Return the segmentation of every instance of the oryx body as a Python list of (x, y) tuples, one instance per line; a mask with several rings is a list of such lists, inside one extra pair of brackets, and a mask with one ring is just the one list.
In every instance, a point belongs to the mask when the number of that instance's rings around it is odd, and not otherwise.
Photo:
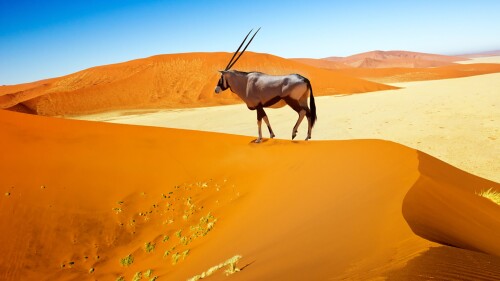
[[(259, 136), (256, 142), (261, 142), (262, 138), (261, 124), (263, 119), (268, 127), (271, 139), (275, 136), (272, 129), (264, 108), (269, 107), (281, 107), (287, 104), (295, 110), (299, 115), (298, 119), (292, 131), (292, 140), (296, 136), (298, 128), (304, 117), (307, 117), (308, 123), (308, 132), (306, 140), (310, 139), (312, 129), (316, 120), (316, 108), (312, 88), (309, 80), (301, 75), (295, 74), (280, 76), (269, 75), (258, 72), (243, 72), (235, 70), (229, 70), (235, 62), (239, 59), (254, 37), (253, 36), (249, 42), (237, 58), (233, 61), (234, 58), (250, 33), (249, 33), (236, 52), (224, 71), (221, 71), (221, 76), (214, 92), (219, 93), (229, 88), (232, 92), (238, 95), (246, 104), (250, 110), (257, 110), (257, 114), (258, 132)], [(308, 107), (307, 101), (310, 97), (310, 108)]]

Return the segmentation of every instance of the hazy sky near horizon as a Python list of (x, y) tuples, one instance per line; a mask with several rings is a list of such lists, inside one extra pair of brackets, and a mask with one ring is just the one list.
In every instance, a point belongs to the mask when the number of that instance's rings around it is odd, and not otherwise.
[(166, 53), (234, 51), (248, 31), (252, 28), (263, 27), (248, 50), (276, 55), (287, 58), (300, 57), (320, 58), (331, 56), (345, 56), (372, 50), (404, 50), (444, 54), (468, 53), (500, 49), (500, 0), (467, 0), (360, 1), (266, 1), (262, 0), (242, 1), (200, 1), (92, 0), (79, 1), (45, 0), (20, 0), (12, 1), (2, 0), (0, 4), (0, 85), (28, 82), (69, 74), (89, 67), (119, 62)]

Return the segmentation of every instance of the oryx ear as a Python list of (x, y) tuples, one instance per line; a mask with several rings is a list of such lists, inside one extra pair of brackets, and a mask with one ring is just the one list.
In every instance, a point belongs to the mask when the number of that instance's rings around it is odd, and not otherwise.
[(224, 70), (219, 70), (220, 73), (223, 74), (227, 71)]

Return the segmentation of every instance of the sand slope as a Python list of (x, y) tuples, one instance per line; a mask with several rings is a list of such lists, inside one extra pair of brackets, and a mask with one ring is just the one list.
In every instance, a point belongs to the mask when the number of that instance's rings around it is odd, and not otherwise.
[[(158, 280), (185, 280), (237, 254), (244, 256), (238, 265), (244, 269), (231, 276), (230, 280), (323, 280), (393, 278), (411, 272), (415, 278), (425, 272), (430, 278), (443, 275), (425, 261), (440, 255), (447, 255), (445, 272), (460, 273), (463, 255), (454, 255), (456, 249), (430, 242), (414, 234), (441, 242), (489, 253), (484, 254), (463, 250), (467, 255), (476, 258), (466, 275), (493, 280), (500, 278), (497, 248), (500, 208), (473, 193), (485, 188), (500, 189), (498, 184), (468, 174), (409, 148), (390, 142), (371, 140), (300, 142), (274, 140), (258, 145), (251, 143), (252, 138), (212, 133), (56, 119), (0, 111), (1, 147), (8, 147), (0, 156), (1, 181), (0, 216), (1, 237), (0, 280), (80, 280), (85, 279), (114, 280), (121, 275), (130, 281), (135, 272), (151, 269)], [(435, 204), (433, 193), (458, 199), (445, 204)], [(438, 226), (427, 220), (428, 207), (438, 211), (435, 219), (443, 219)], [(120, 259), (131, 254), (135, 261), (128, 267), (120, 266)], [(224, 272), (217, 272), (210, 280), (226, 280)], [(156, 245), (153, 251), (147, 252), (144, 245), (149, 242)], [(475, 219), (476, 227), (468, 229), (470, 219)], [(415, 195), (423, 205), (413, 206)], [(171, 263), (178, 252), (177, 265)], [(432, 189), (430, 194), (417, 191)], [(469, 202), (463, 206), (456, 206), (461, 202)]]
[[(179, 108), (239, 103), (239, 98), (228, 91), (216, 96), (213, 92), (219, 76), (217, 71), (225, 67), (232, 54), (226, 53), (186, 53), (180, 54), (161, 55), (115, 64), (95, 67), (62, 77), (26, 84), (0, 87), (0, 108), (13, 108), (44, 115), (58, 115), (92, 113), (119, 109), (156, 108)], [(395, 88), (390, 86), (375, 83), (313, 67), (271, 55), (247, 52), (233, 68), (245, 71), (259, 71), (276, 75), (299, 73), (309, 78), (314, 86), (316, 96), (376, 91)]]

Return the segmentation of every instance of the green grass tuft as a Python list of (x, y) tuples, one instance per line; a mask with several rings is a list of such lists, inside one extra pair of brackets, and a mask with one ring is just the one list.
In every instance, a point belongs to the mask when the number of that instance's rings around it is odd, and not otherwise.
[(127, 266), (131, 265), (134, 261), (134, 259), (132, 255), (131, 254), (126, 257), (121, 259), (120, 262), (122, 266)]
[(148, 254), (149, 253), (153, 251), (154, 251), (155, 247), (155, 243), (147, 242), (145, 245), (145, 250)]
[(136, 272), (135, 275), (134, 275), (132, 280), (134, 281), (138, 281), (142, 279), (142, 273), (140, 272)]
[(491, 188), (490, 189), (476, 193), (478, 195), (485, 198), (490, 200), (498, 205), (500, 205), (500, 192), (496, 191)]

